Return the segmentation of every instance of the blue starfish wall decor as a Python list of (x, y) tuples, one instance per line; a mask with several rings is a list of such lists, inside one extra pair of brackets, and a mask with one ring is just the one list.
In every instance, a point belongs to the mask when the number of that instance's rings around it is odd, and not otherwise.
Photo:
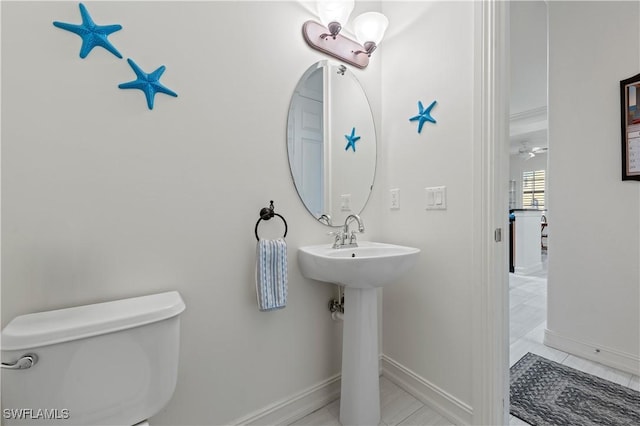
[(85, 58), (91, 51), (94, 47), (98, 46), (102, 47), (112, 53), (119, 58), (123, 57), (116, 48), (111, 44), (107, 38), (112, 33), (121, 30), (122, 26), (117, 24), (113, 25), (107, 25), (103, 26), (95, 24), (84, 5), (80, 2), (79, 6), (82, 19), (82, 24), (73, 24), (55, 21), (53, 23), (54, 26), (74, 33), (82, 38), (82, 45), (80, 51), (80, 57)]
[(178, 96), (177, 94), (161, 84), (159, 80), (166, 68), (164, 64), (151, 73), (147, 74), (131, 59), (129, 57), (127, 60), (137, 76), (136, 80), (129, 82), (120, 84), (118, 87), (122, 89), (138, 89), (144, 92), (147, 100), (148, 109), (153, 110), (155, 94), (158, 92), (167, 94), (174, 97)]
[(359, 136), (355, 136), (355, 126), (352, 130), (351, 135), (345, 135), (345, 139), (346, 138), (348, 142), (344, 150), (348, 150), (350, 146), (355, 153), (356, 149), (355, 144), (361, 137)]
[(437, 121), (431, 116), (431, 111), (436, 104), (438, 102), (434, 100), (430, 105), (430, 106), (425, 109), (421, 101), (418, 101), (418, 105), (419, 111), (418, 115), (410, 118), (409, 121), (419, 121), (418, 128), (418, 133), (421, 133), (424, 123), (427, 121), (434, 123)]

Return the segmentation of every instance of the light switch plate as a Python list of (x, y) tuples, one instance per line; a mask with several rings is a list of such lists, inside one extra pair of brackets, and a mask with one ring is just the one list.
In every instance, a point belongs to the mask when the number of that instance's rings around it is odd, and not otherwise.
[(446, 210), (446, 186), (440, 186), (438, 187), (429, 187), (425, 188), (425, 210)]
[(434, 209), (435, 203), (435, 197), (434, 192), (432, 188), (425, 188), (425, 209)]

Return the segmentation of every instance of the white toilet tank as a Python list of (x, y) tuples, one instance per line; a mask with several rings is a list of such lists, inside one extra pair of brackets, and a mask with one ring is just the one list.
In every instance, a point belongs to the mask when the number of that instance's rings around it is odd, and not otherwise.
[[(130, 426), (149, 418), (159, 412), (170, 400), (176, 386), (179, 349), (180, 325), (180, 314), (186, 307), (179, 293), (174, 291), (146, 296), (19, 316), (12, 320), (2, 331), (0, 343), (2, 364), (2, 416), (4, 425), (109, 425)], [(36, 361), (31, 367), (23, 369), (10, 369), (5, 366), (12, 364), (28, 354), (35, 354)]]

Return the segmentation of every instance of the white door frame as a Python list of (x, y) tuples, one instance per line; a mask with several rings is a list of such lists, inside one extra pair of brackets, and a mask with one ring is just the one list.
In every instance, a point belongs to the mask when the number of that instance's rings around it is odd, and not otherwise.
[[(509, 399), (508, 367), (509, 363), (508, 324), (508, 271), (507, 267), (509, 154), (508, 149), (509, 67), (508, 57), (509, 37), (509, 3), (501, 0), (484, 0), (475, 4), (475, 33), (474, 132), (475, 136), (473, 158), (474, 196), (473, 201), (474, 221), (473, 247), (474, 255), (473, 323), (472, 327), (473, 335), (473, 425), (508, 425)], [(501, 230), (501, 240), (496, 242), (496, 231)]]

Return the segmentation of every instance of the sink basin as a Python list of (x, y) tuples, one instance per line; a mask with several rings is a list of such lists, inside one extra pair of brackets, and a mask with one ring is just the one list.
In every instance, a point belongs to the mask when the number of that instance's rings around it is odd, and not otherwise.
[(372, 288), (381, 287), (391, 283), (414, 266), (420, 253), (420, 249), (384, 243), (362, 241), (357, 243), (359, 247), (335, 249), (329, 244), (300, 247), (298, 251), (298, 261), (303, 275), (308, 278), (342, 285), (354, 288)]

